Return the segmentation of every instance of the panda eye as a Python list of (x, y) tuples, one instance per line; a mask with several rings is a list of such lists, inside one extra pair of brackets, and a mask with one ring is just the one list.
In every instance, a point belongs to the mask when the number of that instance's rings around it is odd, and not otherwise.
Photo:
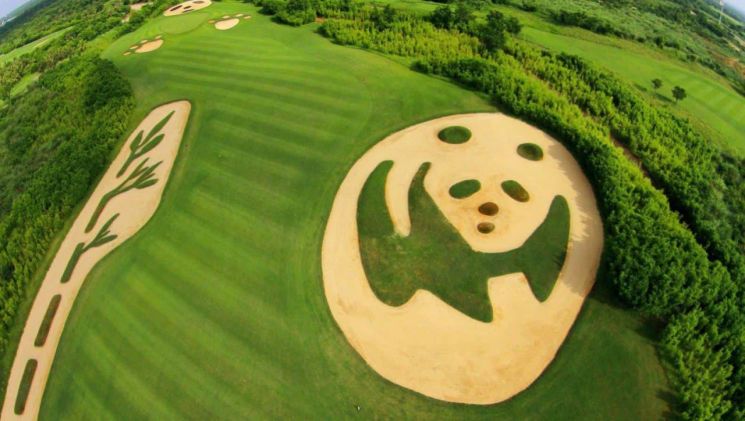
[(457, 199), (463, 199), (468, 197), (476, 193), (481, 189), (481, 185), (479, 181), (474, 179), (468, 179), (455, 184), (450, 187), (449, 192), (450, 196)]
[(533, 143), (524, 143), (519, 145), (517, 149), (517, 153), (522, 157), (529, 160), (534, 161), (538, 161), (542, 160), (543, 156), (543, 152), (542, 148), (538, 145)]
[(514, 180), (510, 180), (502, 182), (501, 186), (505, 193), (515, 200), (521, 202), (527, 202), (530, 198), (528, 193), (521, 184)]

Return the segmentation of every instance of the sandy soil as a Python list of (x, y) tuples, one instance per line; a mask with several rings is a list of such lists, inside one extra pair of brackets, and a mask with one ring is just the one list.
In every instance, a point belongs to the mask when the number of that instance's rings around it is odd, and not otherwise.
[[(591, 187), (576, 161), (561, 144), (536, 128), (504, 115), (483, 113), (451, 116), (423, 123), (393, 134), (376, 145), (355, 163), (338, 190), (325, 232), (322, 251), (322, 267), (326, 297), (333, 316), (350, 343), (373, 369), (390, 381), (436, 399), (471, 404), (492, 404), (508, 399), (528, 387), (545, 369), (561, 346), (594, 282), (603, 246), (603, 228)], [(357, 201), (365, 181), (378, 164), (386, 159), (395, 161), (386, 183), (386, 199), (396, 231), (403, 236), (409, 234), (408, 191), (413, 177), (422, 162), (431, 162), (432, 166), (425, 180), (425, 188), (443, 212), (474, 250), (488, 252), (506, 251), (521, 246), (546, 217), (552, 198), (563, 194), (570, 207), (570, 240), (565, 263), (550, 297), (542, 303), (535, 299), (523, 274), (516, 273), (489, 279), (488, 284), (495, 319), (489, 324), (467, 317), (427, 291), (419, 290), (410, 301), (399, 307), (391, 307), (378, 300), (368, 284), (361, 261), (356, 223)], [(474, 137), (461, 145), (446, 144), (436, 139), (438, 131), (450, 125), (461, 125), (470, 128)], [(448, 192), (450, 186), (469, 177), (479, 179), (483, 189), (466, 199), (452, 199)], [(510, 179), (520, 181), (532, 198), (526, 203), (515, 202), (500, 189), (501, 182)], [(523, 159), (515, 151), (522, 142), (536, 143), (544, 149), (544, 159), (536, 162)], [(486, 202), (495, 202), (500, 208), (496, 216), (481, 215), (476, 208)], [(476, 227), (481, 222), (494, 223), (495, 230), (488, 234), (479, 233)]]
[(227, 30), (232, 28), (238, 24), (240, 20), (237, 18), (231, 18), (233, 19), (223, 20), (216, 23), (215, 24), (215, 28), (219, 30)]
[(164, 12), (164, 16), (176, 16), (193, 11), (202, 9), (207, 7), (211, 5), (211, 0), (190, 0), (171, 7)]
[(143, 43), (140, 47), (135, 50), (135, 53), (146, 53), (154, 51), (160, 48), (164, 43), (163, 39), (158, 39), (156, 40)]
[[(87, 276), (97, 262), (141, 229), (156, 211), (179, 149), (191, 108), (189, 101), (180, 101), (161, 106), (153, 110), (132, 133), (86, 203), (61, 244), (46, 274), (32, 307), (21, 337), (12, 368), (0, 418), (4, 420), (19, 419), (36, 420), (41, 401), (55, 354), (64, 326), (75, 299)], [(172, 111), (176, 112), (162, 131), (165, 136), (161, 143), (140, 160), (149, 158), (150, 162), (164, 161), (155, 171), (158, 182), (149, 188), (130, 191), (113, 199), (106, 207), (97, 224), (89, 234), (85, 234), (85, 227), (103, 195), (121, 183), (124, 177), (117, 179), (116, 174), (128, 157), (130, 145), (139, 130), (147, 131)], [(60, 279), (77, 244), (81, 242), (88, 243), (97, 233), (102, 225), (117, 213), (121, 214), (111, 226), (111, 232), (119, 236), (115, 240), (99, 247), (91, 249), (81, 257), (68, 283), (62, 284)], [(29, 358), (38, 359), (38, 366), (30, 390), (24, 414), (20, 416), (14, 415), (14, 406), (18, 389), (26, 363)], [(42, 347), (35, 347), (34, 342), (51, 298), (58, 293), (62, 298), (45, 343)], [(130, 166), (128, 175), (140, 161)]]

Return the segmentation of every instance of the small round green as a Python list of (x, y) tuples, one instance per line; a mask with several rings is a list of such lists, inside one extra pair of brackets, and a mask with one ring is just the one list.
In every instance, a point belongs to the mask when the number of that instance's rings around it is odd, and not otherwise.
[(529, 160), (534, 161), (538, 161), (542, 160), (543, 156), (543, 152), (542, 148), (538, 145), (533, 143), (521, 143), (517, 149), (517, 153), (522, 157)]
[(481, 185), (479, 181), (474, 179), (467, 179), (469, 180), (464, 180), (455, 184), (450, 187), (449, 192), (450, 196), (457, 199), (463, 199), (468, 197), (476, 193), (481, 189)]
[(438, 134), (438, 138), (442, 141), (446, 143), (455, 144), (461, 144), (466, 142), (470, 139), (472, 135), (471, 131), (467, 128), (462, 126), (450, 126), (441, 130)]

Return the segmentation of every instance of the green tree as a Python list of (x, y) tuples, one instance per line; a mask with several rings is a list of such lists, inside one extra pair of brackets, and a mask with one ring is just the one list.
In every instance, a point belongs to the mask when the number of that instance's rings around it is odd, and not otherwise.
[(655, 90), (659, 89), (663, 84), (662, 80), (658, 78), (656, 78), (652, 80), (652, 84)]
[(675, 86), (672, 90), (672, 94), (676, 101), (677, 102), (686, 98), (687, 94), (684, 88), (677, 86)]

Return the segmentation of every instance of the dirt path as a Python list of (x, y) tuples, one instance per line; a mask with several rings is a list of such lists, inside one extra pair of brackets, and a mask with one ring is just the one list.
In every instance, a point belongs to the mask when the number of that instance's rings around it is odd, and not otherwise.
[[(561, 144), (536, 128), (504, 115), (483, 113), (451, 116), (426, 122), (393, 134), (376, 145), (355, 163), (338, 190), (325, 233), (322, 251), (322, 266), (326, 298), (334, 318), (352, 346), (375, 371), (390, 381), (436, 399), (473, 404), (491, 404), (508, 399), (526, 388), (536, 380), (556, 355), (594, 282), (603, 246), (603, 228), (591, 187), (576, 161)], [(403, 236), (409, 234), (408, 192), (413, 176), (424, 161), (433, 164), (425, 180), (425, 188), (443, 212), (475, 251), (502, 252), (521, 246), (545, 218), (553, 198), (557, 195), (566, 197), (570, 210), (570, 238), (565, 263), (550, 297), (543, 302), (536, 301), (523, 273), (516, 273), (489, 279), (489, 295), (493, 306), (494, 320), (485, 324), (462, 314), (428, 291), (420, 290), (404, 305), (392, 308), (378, 300), (369, 285), (361, 261), (356, 221), (358, 197), (365, 182), (378, 163), (394, 160), (386, 185), (386, 200), (396, 231)], [(439, 130), (452, 125), (467, 126), (474, 135), (467, 143), (456, 145), (443, 143), (436, 138)], [(455, 200), (448, 195), (449, 186), (468, 178), (481, 180), (482, 190), (467, 199)], [(516, 179), (531, 194), (528, 202), (520, 203), (507, 196), (500, 187), (502, 180)], [(524, 159), (516, 153), (517, 146), (525, 141), (540, 145), (544, 153), (543, 160), (535, 162)], [(489, 200), (499, 205), (499, 213), (491, 218), (477, 212), (478, 206)], [(496, 225), (491, 234), (479, 234), (476, 225), (487, 221)]]
[[(147, 116), (129, 138), (101, 180), (64, 239), (47, 272), (34, 302), (24, 328), (11, 370), (1, 416), (2, 420), (21, 419), (35, 420), (38, 415), (45, 387), (63, 329), (76, 297), (88, 274), (98, 261), (141, 229), (156, 211), (179, 149), (191, 108), (189, 101), (180, 101), (158, 107)], [(162, 160), (151, 174), (158, 182), (125, 192), (109, 200), (98, 218), (92, 218), (106, 194), (122, 184), (130, 175)], [(172, 116), (160, 130), (155, 132), (150, 138), (163, 134), (162, 141), (151, 150), (132, 162), (120, 177), (116, 177), (130, 156), (130, 146), (136, 138), (138, 132), (143, 131), (142, 139), (147, 140), (150, 130), (172, 112)], [(16, 415), (14, 408), (26, 364), (32, 358), (38, 362), (22, 415)], [(57, 295), (61, 295), (61, 300), (44, 343), (37, 346), (35, 342), (51, 300)], [(90, 244), (110, 220), (109, 230), (116, 238), (85, 251), (74, 266), (69, 265), (81, 243)], [(86, 228), (92, 219), (96, 222), (86, 234)]]

